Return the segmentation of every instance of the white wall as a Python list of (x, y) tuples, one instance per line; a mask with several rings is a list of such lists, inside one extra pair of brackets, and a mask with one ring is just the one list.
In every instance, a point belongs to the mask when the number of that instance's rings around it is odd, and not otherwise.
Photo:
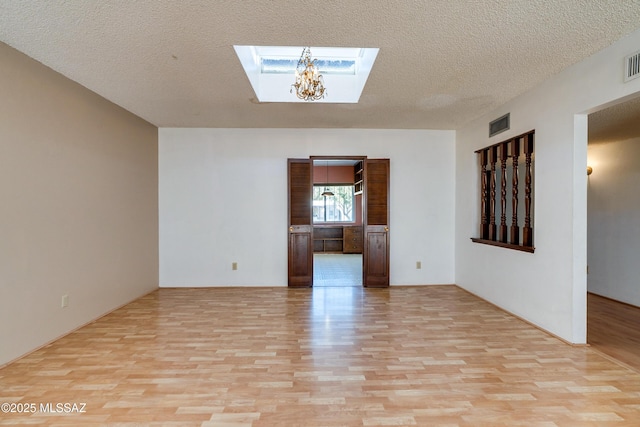
[[(0, 366), (156, 288), (158, 284), (157, 177), (157, 128), (0, 42), (0, 209)], [(69, 307), (61, 308), (62, 295), (68, 295)]]
[[(391, 171), (390, 254), (390, 281), (392, 285), (444, 284), (454, 282), (454, 132), (450, 131), (287, 129), (184, 129), (164, 128), (159, 131), (160, 276), (160, 286), (287, 286), (287, 158), (307, 158), (313, 155), (364, 155), (370, 158), (389, 158)], [(232, 271), (231, 262), (238, 262), (238, 271)], [(415, 269), (416, 261), (422, 261), (422, 270)]]
[(640, 137), (621, 141), (592, 144), (588, 145), (588, 154), (589, 164), (593, 166), (593, 172), (588, 179), (588, 261), (589, 265), (588, 288), (590, 292), (640, 307), (640, 287), (637, 282), (640, 275), (640, 265), (637, 260), (640, 249), (640, 193), (637, 188), (640, 181)]
[[(516, 99), (458, 131), (456, 149), (456, 281), (458, 285), (571, 342), (583, 344), (586, 340), (586, 205), (587, 113), (640, 90), (640, 79), (623, 84), (623, 57), (640, 49), (640, 32), (636, 32), (580, 63), (573, 66)], [(504, 140), (535, 128), (535, 205), (534, 254), (473, 243), (468, 238), (478, 236), (479, 219), (478, 182), (478, 168), (474, 150)], [(488, 139), (488, 122), (508, 112), (511, 112), (511, 130)]]

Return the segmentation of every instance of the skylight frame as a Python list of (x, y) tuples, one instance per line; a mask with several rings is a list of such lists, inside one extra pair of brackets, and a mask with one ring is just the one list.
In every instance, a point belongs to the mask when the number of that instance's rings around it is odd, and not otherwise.
[[(307, 102), (297, 98), (294, 94), (290, 93), (290, 88), (294, 80), (296, 66), (304, 47), (290, 46), (255, 46), (235, 45), (234, 48), (259, 102)], [(347, 48), (311, 47), (312, 57), (317, 60), (318, 67), (325, 80), (325, 86), (328, 92), (326, 97), (313, 103), (357, 103), (377, 56), (379, 48)], [(265, 68), (263, 58), (269, 61), (280, 58), (285, 63), (270, 70)], [(333, 64), (324, 61), (335, 61)]]

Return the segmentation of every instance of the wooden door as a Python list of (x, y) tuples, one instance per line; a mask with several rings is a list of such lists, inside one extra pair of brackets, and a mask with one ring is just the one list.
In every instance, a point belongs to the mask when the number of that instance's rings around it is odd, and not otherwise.
[(312, 229), (312, 164), (310, 159), (288, 159), (288, 286), (293, 287), (312, 287), (313, 275), (313, 252)]
[(365, 205), (364, 226), (363, 274), (365, 287), (389, 287), (389, 170), (390, 164), (389, 159), (365, 159), (364, 184)]

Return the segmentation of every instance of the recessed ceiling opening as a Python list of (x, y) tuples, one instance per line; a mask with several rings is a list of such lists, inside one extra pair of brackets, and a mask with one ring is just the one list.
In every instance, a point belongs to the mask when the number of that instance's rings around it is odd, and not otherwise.
[[(258, 100), (262, 102), (304, 102), (290, 92), (291, 86), (295, 80), (295, 70), (299, 59), (304, 47), (278, 46), (252, 46), (236, 45), (234, 48), (241, 62)], [(315, 103), (357, 103), (377, 56), (379, 48), (349, 48), (311, 47), (312, 55), (324, 79), (324, 83), (328, 93), (323, 99), (315, 101)]]

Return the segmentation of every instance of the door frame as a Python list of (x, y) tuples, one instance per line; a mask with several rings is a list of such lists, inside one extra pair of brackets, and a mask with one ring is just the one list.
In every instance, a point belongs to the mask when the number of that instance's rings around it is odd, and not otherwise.
[[(361, 214), (362, 218), (363, 241), (362, 256), (362, 286), (367, 287), (371, 286), (378, 287), (384, 287), (389, 286), (389, 264), (388, 215), (390, 208), (389, 204), (390, 200), (388, 196), (390, 188), (388, 163), (389, 159), (368, 159), (367, 156), (345, 156), (335, 155), (331, 156), (311, 156), (307, 159), (300, 158), (296, 159), (288, 159), (288, 164), (292, 161), (303, 162), (309, 162), (311, 170), (311, 176), (308, 184), (313, 188), (313, 173), (314, 161), (339, 160), (363, 161), (363, 169), (362, 208)], [(367, 161), (378, 161), (383, 160), (387, 162), (387, 224), (382, 229), (384, 236), (386, 251), (386, 283), (384, 281), (376, 281), (376, 283), (367, 284), (367, 270), (366, 266), (368, 251), (367, 232), (370, 227), (368, 227), (367, 199)], [(289, 189), (288, 199), (289, 207), (288, 213), (289, 229), (289, 240), (288, 247), (289, 265), (288, 280), (289, 286), (313, 286), (313, 209), (309, 209), (310, 245), (311, 245), (310, 254), (311, 258), (310, 265), (305, 268), (312, 273), (310, 279), (305, 278), (303, 283), (292, 282), (292, 272), (291, 267), (293, 254), (298, 252), (303, 253), (307, 252), (308, 245), (305, 241), (304, 246), (299, 252), (292, 246), (296, 245), (293, 233), (306, 230), (297, 230), (298, 227), (291, 227), (291, 210), (290, 212), (292, 179), (289, 173), (287, 185)], [(312, 197), (313, 189), (309, 188), (309, 207), (313, 202)]]

